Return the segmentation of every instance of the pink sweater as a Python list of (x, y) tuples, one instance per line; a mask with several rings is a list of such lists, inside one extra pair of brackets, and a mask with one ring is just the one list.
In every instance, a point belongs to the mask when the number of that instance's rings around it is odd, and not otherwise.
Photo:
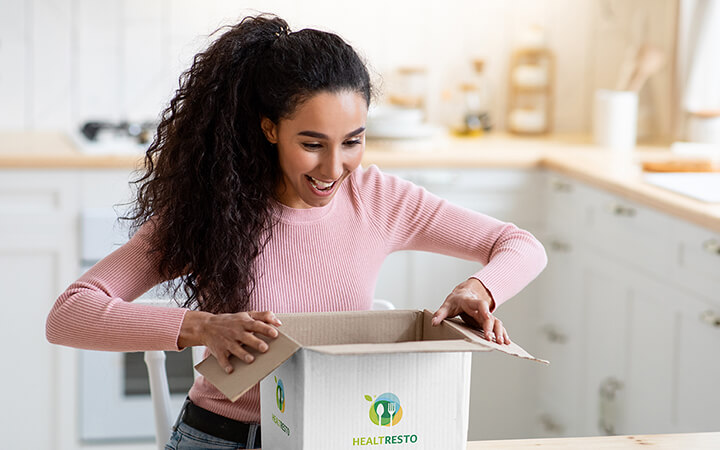
[[(517, 293), (539, 274), (547, 262), (543, 246), (529, 233), (513, 225), (454, 205), (405, 180), (381, 173), (375, 166), (354, 172), (339, 189), (334, 199), (326, 207), (309, 209), (283, 208), (272, 239), (256, 261), (259, 276), (249, 309), (279, 312), (310, 312), (370, 309), (379, 269), (387, 255), (397, 250), (419, 250), (435, 252), (477, 261), (484, 266), (476, 274), (466, 274), (480, 280), (492, 294), (497, 306)], [(177, 339), (186, 310), (130, 303), (158, 283), (165, 281), (157, 272), (155, 259), (148, 257), (145, 236), (150, 228), (144, 225), (131, 240), (98, 263), (60, 295), (49, 314), (46, 326), (47, 339), (52, 343), (86, 349), (116, 351), (178, 350)], [(248, 422), (259, 422), (259, 390), (257, 386), (233, 404), (201, 376), (190, 389), (189, 397), (199, 406), (227, 417)], [(437, 298), (438, 308), (444, 299)]]

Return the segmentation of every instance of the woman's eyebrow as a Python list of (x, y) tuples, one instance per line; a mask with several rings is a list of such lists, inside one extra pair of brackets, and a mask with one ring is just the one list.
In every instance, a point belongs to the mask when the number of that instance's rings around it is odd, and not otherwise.
[[(328, 136), (322, 133), (306, 130), (307, 131), (302, 131), (297, 134), (300, 135), (322, 139), (328, 139)], [(345, 137), (349, 137), (354, 136), (361, 133), (365, 130), (365, 127), (361, 127), (347, 134)]]

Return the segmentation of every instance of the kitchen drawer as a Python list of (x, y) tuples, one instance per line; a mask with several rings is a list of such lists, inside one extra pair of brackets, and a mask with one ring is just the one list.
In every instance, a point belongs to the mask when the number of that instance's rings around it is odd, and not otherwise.
[(588, 189), (583, 194), (583, 202), (587, 202), (588, 214), (587, 227), (581, 236), (585, 244), (597, 251), (638, 269), (657, 278), (666, 279), (671, 270), (676, 266), (678, 255), (678, 244), (673, 235), (674, 218), (655, 211), (626, 199), (594, 189)]
[(544, 210), (542, 214), (545, 220), (546, 230), (570, 236), (582, 228), (587, 224), (588, 217), (587, 204), (582, 202), (583, 194), (588, 188), (580, 183), (569, 178), (548, 171), (543, 180), (543, 191)]
[(522, 228), (537, 229), (542, 221), (542, 203), (537, 201), (536, 196), (543, 179), (542, 174), (530, 171), (502, 169), (426, 169), (406, 172), (403, 176), (432, 193), (460, 206), (494, 217), (500, 220), (514, 223)]
[(720, 305), (720, 234), (711, 231), (676, 219), (674, 234), (679, 246), (677, 267), (673, 274), (674, 281), (678, 284), (699, 294), (715, 304)]
[(11, 217), (25, 216), (31, 218), (40, 215), (58, 215), (69, 214), (77, 209), (77, 187), (75, 181), (78, 173), (69, 171), (25, 170), (12, 170), (0, 170), (0, 218), (7, 220)]
[(417, 184), (425, 187), (432, 192), (437, 189), (456, 188), (470, 190), (474, 192), (526, 192), (534, 194), (536, 189), (542, 181), (542, 174), (538, 172), (514, 169), (425, 169), (407, 172), (410, 179)]

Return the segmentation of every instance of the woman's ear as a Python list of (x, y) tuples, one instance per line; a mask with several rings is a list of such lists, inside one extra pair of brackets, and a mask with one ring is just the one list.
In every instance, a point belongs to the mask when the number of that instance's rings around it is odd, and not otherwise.
[(273, 144), (277, 144), (278, 140), (277, 133), (277, 125), (267, 117), (262, 117), (261, 122), (261, 127), (268, 141)]

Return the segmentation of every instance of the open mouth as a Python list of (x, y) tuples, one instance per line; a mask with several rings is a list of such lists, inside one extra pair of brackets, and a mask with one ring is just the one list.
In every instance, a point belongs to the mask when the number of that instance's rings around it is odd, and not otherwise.
[(308, 175), (305, 176), (316, 191), (318, 191), (321, 193), (328, 193), (332, 191), (338, 180), (334, 180), (329, 182), (322, 181)]

